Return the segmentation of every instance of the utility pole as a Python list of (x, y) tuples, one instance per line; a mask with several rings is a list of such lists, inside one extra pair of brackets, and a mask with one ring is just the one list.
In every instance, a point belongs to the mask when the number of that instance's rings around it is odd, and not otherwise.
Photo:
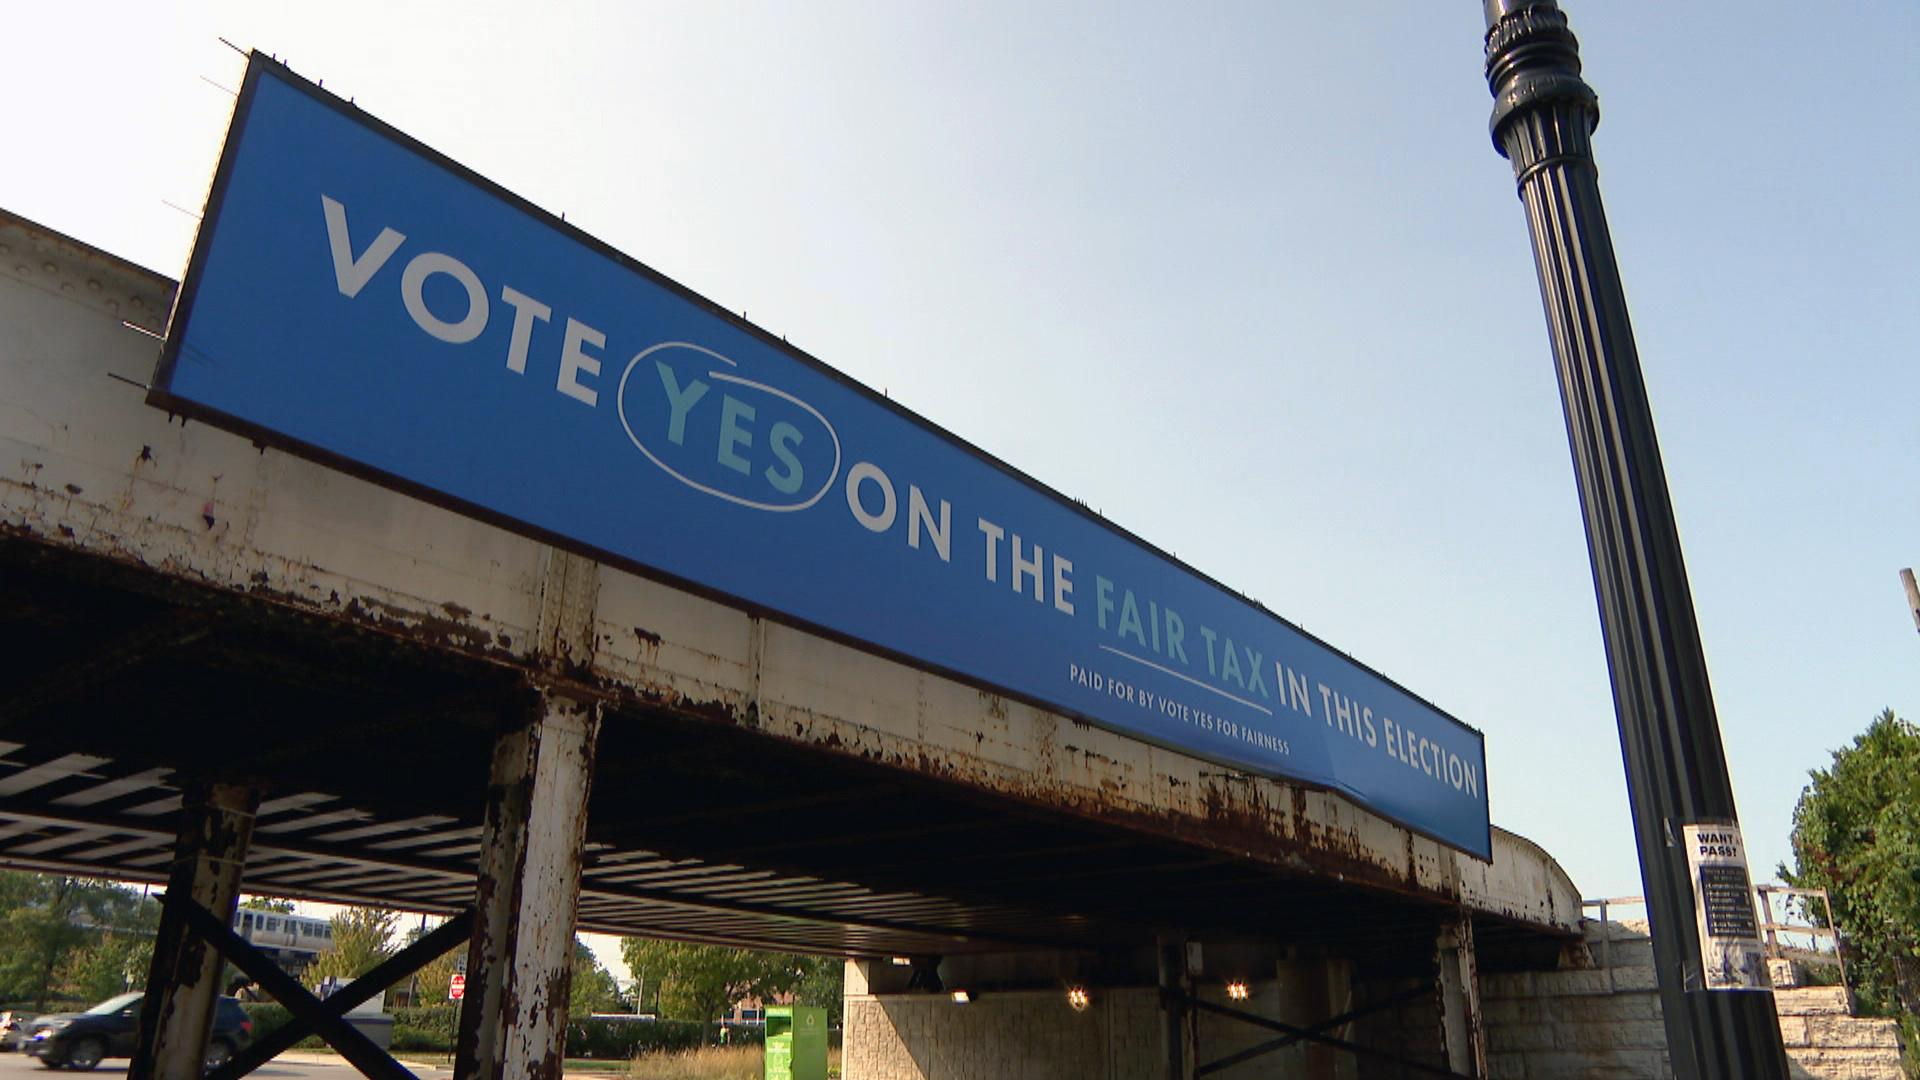
[[(1596, 94), (1581, 77), (1577, 42), (1555, 0), (1486, 0), (1486, 74), (1495, 102), (1491, 127), (1497, 151), (1510, 159), (1527, 218), (1560, 385), (1608, 657), (1672, 1066), (1677, 1080), (1785, 1080), (1789, 1075), (1764, 959), (1729, 778), (1669, 496), (1617, 266), (1601, 201), (1590, 138), (1599, 118)], [(1710, 124), (1712, 110), (1738, 105), (1674, 101)]]
[[(417, 969), (410, 977), (408, 993), (408, 1001), (409, 1007), (418, 1007), (420, 1003), (418, 996), (419, 980)], [(417, 941), (426, 936), (427, 913), (421, 912), (418, 930), (413, 940)]]
[(1920, 585), (1917, 585), (1914, 573), (1910, 567), (1900, 570), (1900, 576), (1903, 583), (1908, 604), (1916, 625), (1916, 630), (1920, 630)]

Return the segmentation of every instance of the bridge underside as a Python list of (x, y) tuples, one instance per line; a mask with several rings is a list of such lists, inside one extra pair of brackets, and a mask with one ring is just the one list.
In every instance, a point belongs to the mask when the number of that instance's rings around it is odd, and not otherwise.
[[(1170, 1072), (1229, 978), (1252, 984), (1260, 1026), (1322, 1040), (1345, 1008), (1384, 1009), (1427, 995), (1452, 1073), (1479, 1057), (1475, 971), (1550, 966), (1579, 924), (1579, 895), (1549, 855), (1513, 834), (1492, 829), (1490, 863), (1464, 856), (1333, 793), (1235, 770), (892, 659), (718, 598), (412, 497), (153, 407), (141, 391), (174, 283), (1, 211), (0, 288), (0, 864), (166, 885), (136, 1063), (136, 1080), (198, 1078), (222, 956), (264, 981), (278, 977), (223, 927), (240, 891), (455, 914), (444, 933), (467, 935), (468, 981), (455, 1065), (474, 1080), (559, 1075), (574, 928), (850, 957), (849, 1016), (913, 1034), (941, 979), (1011, 997), (1070, 978), (1131, 993), (1158, 1011)], [(292, 983), (271, 992), (344, 1054), (357, 1043), (338, 1017), (372, 981), (320, 1003)], [(365, 1045), (352, 1060), (381, 1077), (399, 1068)], [(1405, 1059), (1393, 1036), (1354, 1051)], [(1030, 1026), (1050, 1043), (1059, 1025), (1037, 1014)], [(874, 1028), (848, 1046), (885, 1044)]]
[[(266, 783), (243, 882), (246, 891), (452, 913), (473, 902), (492, 737), (524, 716), (534, 699), (523, 670), (450, 651), (423, 637), (382, 633), (12, 535), (0, 540), (0, 677), (9, 690), (0, 719), (0, 863), (164, 883), (175, 842), (182, 784), (196, 780)], [(1362, 888), (1274, 865), (1273, 861), (1153, 836), (1126, 822), (1020, 802), (850, 754), (772, 739), (723, 713), (611, 706), (600, 729), (578, 914), (582, 929), (858, 957), (1141, 947), (1168, 926), (1201, 940), (1311, 943), (1387, 969), (1428, 963), (1436, 928), (1458, 911), (1417, 894)], [(1482, 967), (1527, 966), (1553, 954), (1563, 937), (1530, 921), (1475, 915)]]

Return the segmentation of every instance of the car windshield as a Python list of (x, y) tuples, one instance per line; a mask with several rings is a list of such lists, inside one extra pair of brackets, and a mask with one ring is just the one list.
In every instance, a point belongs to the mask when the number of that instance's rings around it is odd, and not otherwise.
[(109, 1015), (114, 1014), (131, 1005), (140, 1001), (144, 996), (140, 991), (117, 996), (102, 1002), (85, 1011), (84, 1015)]

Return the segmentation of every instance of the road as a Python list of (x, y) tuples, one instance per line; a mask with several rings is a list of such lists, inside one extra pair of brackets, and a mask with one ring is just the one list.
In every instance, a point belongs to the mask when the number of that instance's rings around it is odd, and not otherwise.
[[(353, 1080), (360, 1074), (343, 1060), (329, 1055), (291, 1052), (249, 1075), (273, 1080)], [(0, 1053), (0, 1080), (75, 1075), (66, 1070), (50, 1071), (39, 1065), (36, 1059), (17, 1053)], [(89, 1075), (107, 1077), (125, 1077), (127, 1062), (123, 1059), (108, 1059)], [(452, 1075), (449, 1069), (410, 1064), (410, 1069), (423, 1080), (446, 1080)]]

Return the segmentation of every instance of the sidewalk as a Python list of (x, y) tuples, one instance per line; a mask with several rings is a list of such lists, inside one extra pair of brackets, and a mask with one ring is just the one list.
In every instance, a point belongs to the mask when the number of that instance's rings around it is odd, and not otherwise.
[[(442, 1080), (452, 1075), (451, 1063), (442, 1064), (443, 1056), (416, 1052), (402, 1051), (395, 1055), (402, 1064), (425, 1080)], [(339, 1067), (352, 1075), (352, 1066), (335, 1052), (321, 1050), (288, 1050), (278, 1055), (275, 1061), (314, 1067)], [(565, 1076), (586, 1076), (625, 1075), (629, 1070), (629, 1063), (621, 1061), (585, 1061), (571, 1058), (566, 1065)]]
[[(353, 1067), (342, 1057), (336, 1053), (324, 1050), (295, 1050), (283, 1051), (273, 1059), (277, 1062), (313, 1067), (338, 1067), (353, 1076)], [(451, 1075), (451, 1066), (431, 1063), (431, 1055), (418, 1055), (403, 1051), (394, 1056), (404, 1065), (419, 1076), (433, 1080)]]

